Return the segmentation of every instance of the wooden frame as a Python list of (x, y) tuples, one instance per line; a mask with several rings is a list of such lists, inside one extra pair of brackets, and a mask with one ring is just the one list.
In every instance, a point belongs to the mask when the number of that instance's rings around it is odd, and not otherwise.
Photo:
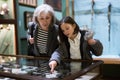
[(25, 29), (28, 29), (27, 25), (29, 21), (30, 23), (33, 19), (33, 12), (31, 12), (25, 11), (24, 14), (24, 18), (25, 22), (24, 20), (25, 24)]
[(19, 4), (22, 5), (33, 7), (36, 7), (37, 5), (37, 0), (19, 0)]
[(62, 11), (62, 0), (44, 0), (44, 3), (46, 3), (50, 5), (54, 8), (54, 10), (58, 11)]

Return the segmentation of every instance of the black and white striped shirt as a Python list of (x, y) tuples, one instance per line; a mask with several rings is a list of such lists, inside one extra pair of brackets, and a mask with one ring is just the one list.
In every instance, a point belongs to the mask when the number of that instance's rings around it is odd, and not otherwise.
[(39, 28), (38, 28), (37, 41), (37, 45), (38, 49), (41, 54), (47, 54), (47, 42), (48, 36), (48, 32), (43, 30)]

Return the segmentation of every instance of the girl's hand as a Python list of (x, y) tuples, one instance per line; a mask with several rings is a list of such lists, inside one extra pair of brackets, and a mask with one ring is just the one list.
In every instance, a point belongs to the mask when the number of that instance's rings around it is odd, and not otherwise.
[(88, 42), (89, 45), (94, 45), (96, 42), (97, 41), (93, 39), (89, 39)]
[(57, 66), (57, 62), (55, 61), (51, 61), (49, 64), (49, 65), (51, 69), (51, 71), (50, 69), (51, 73), (53, 73), (56, 66)]

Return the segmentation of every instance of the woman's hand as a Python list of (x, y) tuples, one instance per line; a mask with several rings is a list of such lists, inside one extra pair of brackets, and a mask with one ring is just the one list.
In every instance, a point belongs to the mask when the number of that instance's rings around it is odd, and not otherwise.
[(31, 44), (35, 43), (34, 42), (34, 38), (29, 38), (30, 45)]
[(50, 61), (49, 65), (51, 69), (51, 71), (50, 69), (51, 73), (53, 73), (56, 66), (57, 66), (57, 62), (55, 61)]

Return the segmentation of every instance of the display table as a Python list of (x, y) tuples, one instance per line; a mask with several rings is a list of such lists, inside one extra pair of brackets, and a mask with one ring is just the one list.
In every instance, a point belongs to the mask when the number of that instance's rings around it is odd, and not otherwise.
[(96, 80), (100, 77), (102, 72), (101, 68), (102, 68), (103, 61), (99, 60), (87, 61), (89, 60), (76, 60), (64, 59), (62, 62), (61, 60), (61, 64), (56, 67), (54, 72), (51, 75), (50, 70), (50, 69), (48, 65), (49, 59), (50, 58), (44, 57), (38, 57), (18, 55), (1, 55), (0, 58), (0, 77), (9, 78), (12, 80), (89, 80), (96, 79)]

